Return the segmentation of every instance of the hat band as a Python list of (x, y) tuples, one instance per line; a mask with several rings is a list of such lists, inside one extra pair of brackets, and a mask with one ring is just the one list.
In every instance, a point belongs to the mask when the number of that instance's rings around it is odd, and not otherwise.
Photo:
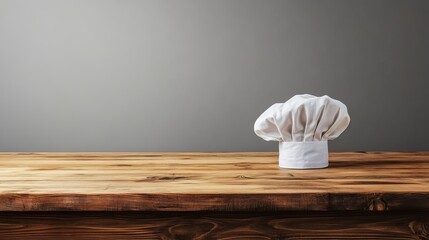
[(311, 141), (307, 142), (279, 142), (279, 166), (282, 168), (303, 169), (320, 168), (324, 168), (328, 166), (328, 145), (327, 141)]

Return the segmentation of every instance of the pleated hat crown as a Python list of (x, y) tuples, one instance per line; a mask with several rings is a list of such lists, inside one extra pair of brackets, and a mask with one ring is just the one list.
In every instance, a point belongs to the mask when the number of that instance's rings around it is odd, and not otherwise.
[(326, 95), (321, 97), (318, 97), (308, 94), (294, 96), (285, 103), (276, 103), (263, 112), (256, 121), (254, 126), (254, 130), (257, 135), (267, 141), (276, 141), (280, 142), (279, 146), (280, 156), (280, 166), (287, 168), (319, 168), (328, 166), (328, 159), (327, 140), (332, 140), (336, 138), (348, 127), (350, 120), (346, 105), (341, 102)]

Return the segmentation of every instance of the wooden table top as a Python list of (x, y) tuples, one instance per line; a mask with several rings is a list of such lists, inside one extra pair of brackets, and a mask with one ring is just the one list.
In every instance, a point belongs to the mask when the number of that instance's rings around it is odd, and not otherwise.
[(330, 153), (330, 168), (311, 170), (294, 170), (278, 168), (278, 153), (264, 152), (199, 153), (138, 153), (134, 152), (108, 153), (22, 153), (2, 152), (0, 156), (0, 211), (136, 211), (270, 211), (315, 210), (327, 211), (348, 210), (376, 211), (391, 210), (429, 210), (429, 152), (402, 153), (398, 152), (352, 152)]

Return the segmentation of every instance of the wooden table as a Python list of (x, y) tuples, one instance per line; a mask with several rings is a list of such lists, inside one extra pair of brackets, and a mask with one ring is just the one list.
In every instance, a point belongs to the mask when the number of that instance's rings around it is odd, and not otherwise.
[(330, 153), (330, 168), (315, 170), (291, 170), (277, 168), (277, 153), (247, 152), (228, 153), (0, 153), (0, 239), (225, 239), (429, 239), (429, 152), (400, 153), (396, 152), (356, 152)]

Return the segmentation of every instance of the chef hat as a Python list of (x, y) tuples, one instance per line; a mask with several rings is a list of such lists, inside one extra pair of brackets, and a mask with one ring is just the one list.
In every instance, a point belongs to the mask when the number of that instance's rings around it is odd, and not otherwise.
[(318, 97), (308, 94), (296, 95), (284, 103), (277, 103), (268, 108), (256, 121), (254, 126), (254, 130), (257, 135), (267, 141), (279, 141), (279, 166), (283, 168), (305, 169), (310, 168), (323, 168), (328, 166), (328, 147), (327, 140), (331, 140), (337, 138), (347, 127), (350, 121), (346, 106), (340, 101), (333, 99), (326, 95), (321, 97)]

